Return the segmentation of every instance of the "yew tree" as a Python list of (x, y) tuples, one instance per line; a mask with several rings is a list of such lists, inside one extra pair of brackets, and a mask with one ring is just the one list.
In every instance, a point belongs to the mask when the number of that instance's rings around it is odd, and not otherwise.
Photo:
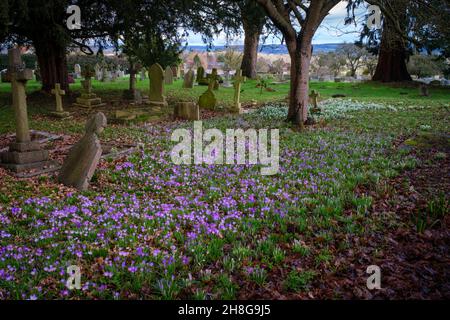
[(256, 67), (257, 61), (258, 49), (260, 38), (267, 21), (267, 17), (264, 11), (255, 0), (247, 0), (243, 1), (239, 1), (240, 17), (244, 31), (244, 49), (241, 67), (243, 76), (253, 79), (257, 78), (257, 72)]
[(291, 59), (289, 105), (288, 119), (298, 125), (303, 126), (307, 119), (308, 109), (309, 71), (313, 49), (312, 44), (312, 40), (318, 28), (324, 19), (329, 13), (340, 1), (338, 0), (316, 0), (312, 1), (294, 0), (257, 0), (259, 4), (263, 7), (267, 15), (283, 36)]
[[(63, 90), (69, 90), (66, 54), (69, 48), (74, 47), (79, 48), (88, 53), (92, 53), (87, 44), (95, 39), (103, 39), (107, 34), (112, 17), (106, 1), (80, 0), (11, 0), (0, 2), (0, 43), (10, 46), (16, 44), (33, 46), (38, 60), (41, 75), (42, 89), (48, 92), (55, 87), (55, 83), (60, 83)], [(78, 5), (81, 9), (81, 29), (69, 30), (66, 24), (67, 18), (71, 15), (66, 12), (68, 5)]]

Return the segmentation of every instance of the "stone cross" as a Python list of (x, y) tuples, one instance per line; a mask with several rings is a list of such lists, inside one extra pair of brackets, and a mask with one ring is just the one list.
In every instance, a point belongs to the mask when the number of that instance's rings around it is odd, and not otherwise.
[(9, 63), (7, 77), (10, 80), (12, 88), (12, 96), (16, 128), (16, 142), (21, 143), (30, 142), (31, 140), (29, 129), (27, 110), (26, 93), (25, 89), (27, 81), (33, 79), (32, 70), (30, 69), (24, 69), (20, 53), (20, 49), (14, 48), (9, 50), (8, 54), (9, 58)]
[(318, 106), (318, 99), (320, 96), (320, 94), (314, 90), (313, 89), (310, 95), (309, 96), (311, 100), (312, 98), (313, 110), (317, 110), (319, 109)]
[(59, 112), (63, 112), (62, 96), (65, 95), (65, 90), (61, 90), (60, 84), (58, 83), (55, 84), (55, 89), (52, 89), (51, 93), (55, 95), (56, 101), (56, 111)]
[(103, 113), (99, 112), (89, 119), (86, 124), (86, 132), (82, 139), (75, 144), (70, 150), (68, 155), (64, 162), (59, 175), (59, 181), (65, 185), (77, 188), (79, 190), (86, 190), (100, 160), (102, 153), (102, 148), (98, 136), (104, 129), (107, 124), (106, 116)]
[(235, 92), (234, 93), (234, 107), (233, 111), (239, 113), (241, 112), (241, 106), (240, 99), (241, 87), (242, 83), (246, 81), (246, 77), (242, 76), (242, 70), (238, 69), (233, 79), (234, 80), (233, 84)]
[(0, 166), (5, 167), (15, 172), (21, 172), (33, 169), (39, 169), (48, 165), (48, 151), (41, 149), (40, 144), (31, 140), (28, 122), (26, 95), (25, 87), (27, 81), (33, 78), (32, 70), (24, 68), (20, 54), (20, 49), (14, 48), (8, 51), (9, 61), (7, 76), (7, 81), (11, 81), (12, 91), (12, 99), (15, 118), (16, 136), (16, 141), (10, 144), (9, 151), (0, 153)]

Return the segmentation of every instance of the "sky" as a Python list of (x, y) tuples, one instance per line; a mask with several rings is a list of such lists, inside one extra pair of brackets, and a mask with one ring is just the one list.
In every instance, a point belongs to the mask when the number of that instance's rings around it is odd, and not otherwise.
[[(344, 20), (347, 15), (346, 7), (347, 1), (341, 1), (337, 6), (333, 8), (318, 30), (313, 40), (313, 44), (343, 43), (344, 42), (353, 42), (357, 40), (359, 36), (358, 32), (359, 27), (354, 25), (348, 26), (344, 26)], [(190, 46), (204, 45), (201, 38), (201, 35), (192, 34), (187, 39)], [(226, 34), (222, 34), (212, 43), (217, 46), (221, 46), (226, 44)], [(243, 45), (243, 37), (233, 39), (230, 44), (233, 45)], [(281, 40), (269, 37), (266, 41), (266, 44), (279, 44)], [(365, 10), (363, 9), (357, 12), (357, 16), (361, 18), (364, 14)]]

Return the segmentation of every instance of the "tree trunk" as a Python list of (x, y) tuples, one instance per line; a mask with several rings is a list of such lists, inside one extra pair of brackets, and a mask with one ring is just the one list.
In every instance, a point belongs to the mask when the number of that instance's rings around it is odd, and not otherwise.
[(242, 74), (248, 78), (253, 79), (257, 79), (257, 72), (256, 67), (257, 63), (258, 49), (260, 35), (262, 31), (262, 26), (257, 26), (253, 25), (248, 21), (244, 18), (243, 19), (244, 23), (243, 24), (245, 36), (244, 43), (244, 49), (242, 62), (241, 66)]
[[(384, 23), (377, 67), (373, 79), (375, 81), (390, 82), (411, 81), (412, 79), (407, 69), (406, 61), (407, 57), (405, 40), (398, 33), (392, 23), (389, 19), (385, 19)], [(395, 3), (397, 12), (404, 12), (403, 18), (400, 20), (405, 20), (402, 24), (405, 28), (405, 34), (406, 32), (406, 7), (399, 1)]]
[[(290, 84), (289, 105), (288, 120), (302, 127), (307, 120), (309, 97), (309, 70), (312, 52), (312, 34), (311, 36), (304, 34), (300, 43), (296, 43), (295, 39), (286, 43), (288, 47), (291, 60), (291, 77)], [(300, 50), (296, 50), (298, 45), (300, 46)]]
[(59, 83), (62, 89), (68, 91), (69, 89), (67, 65), (66, 52), (66, 47), (59, 44), (53, 41), (46, 41), (39, 39), (33, 39), (33, 44), (35, 48), (40, 71), (42, 86), (42, 90), (46, 92), (51, 92), (51, 90), (55, 88), (55, 84)]
[(135, 63), (130, 62), (130, 70), (129, 68), (130, 73), (129, 86), (129, 90), (130, 92), (134, 92), (136, 88), (136, 67)]

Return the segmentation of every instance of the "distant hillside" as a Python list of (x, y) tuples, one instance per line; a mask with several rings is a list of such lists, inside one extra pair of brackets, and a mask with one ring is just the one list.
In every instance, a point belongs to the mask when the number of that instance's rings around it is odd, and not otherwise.
[[(260, 47), (260, 52), (268, 54), (286, 54), (288, 53), (287, 49), (285, 45), (264, 45)], [(332, 52), (336, 50), (341, 44), (315, 44), (314, 47), (314, 53), (321, 52)], [(225, 49), (225, 46), (216, 46), (209, 48), (206, 46), (187, 46), (186, 51), (197, 51), (201, 52), (210, 51), (221, 51)], [(243, 51), (243, 45), (233, 46), (235, 48), (239, 51)]]

